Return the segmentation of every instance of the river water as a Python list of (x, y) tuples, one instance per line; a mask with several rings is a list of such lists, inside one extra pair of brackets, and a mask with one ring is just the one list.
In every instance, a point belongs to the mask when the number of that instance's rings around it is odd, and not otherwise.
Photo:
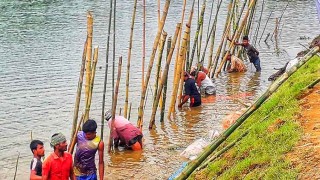
[[(94, 28), (93, 45), (99, 45), (99, 55), (90, 117), (97, 121), (100, 127), (100, 120), (106, 50), (109, 5), (109, 1), (67, 1), (57, 0), (51, 1), (43, 0), (21, 1), (0, 1), (0, 129), (0, 179), (13, 179), (17, 157), (20, 152), (17, 179), (28, 179), (30, 161), (32, 157), (29, 147), (32, 131), (32, 138), (44, 141), (47, 156), (52, 150), (48, 144), (52, 133), (63, 132), (69, 140), (73, 114), (74, 104), (83, 47), (86, 35), (86, 11), (91, 10), (94, 16)], [(320, 33), (316, 10), (314, 1), (298, 1), (292, 0), (288, 6), (281, 21), (281, 31), (279, 43), (280, 52), (276, 54), (274, 42), (267, 40), (268, 44), (263, 42), (266, 34), (272, 32), (275, 26), (275, 18), (280, 17), (283, 9), (287, 5), (287, 1), (270, 1), (266, 2), (260, 30), (259, 38), (270, 13), (272, 14), (261, 43), (256, 45), (260, 55), (262, 70), (261, 74), (256, 74), (253, 66), (248, 64), (248, 72), (241, 74), (229, 74), (222, 72), (220, 78), (216, 79), (217, 91), (217, 96), (213, 101), (204, 103), (201, 107), (192, 109), (185, 107), (181, 110), (177, 110), (171, 120), (165, 119), (164, 123), (159, 123), (159, 115), (156, 119), (156, 128), (151, 131), (147, 130), (151, 109), (151, 90), (148, 90), (148, 97), (144, 119), (144, 139), (145, 149), (141, 152), (117, 151), (111, 154), (105, 153), (106, 175), (107, 179), (164, 179), (170, 176), (186, 159), (179, 156), (183, 149), (195, 140), (205, 135), (210, 130), (222, 131), (221, 120), (227, 114), (243, 107), (239, 101), (249, 103), (253, 101), (266, 90), (270, 83), (266, 79), (276, 71), (272, 68), (280, 67), (295, 56), (303, 48), (299, 43), (306, 45), (309, 39)], [(134, 30), (129, 99), (132, 104), (131, 120), (135, 125), (137, 118), (137, 112), (141, 91), (142, 27), (142, 1), (138, 1), (136, 21)], [(125, 87), (125, 72), (133, 1), (118, 1), (116, 15), (116, 58), (123, 55), (123, 68), (117, 109), (124, 107)], [(148, 64), (152, 46), (157, 30), (157, 6), (156, 1), (147, 0), (147, 21), (146, 28), (147, 42), (146, 69)], [(176, 24), (180, 19), (182, 1), (172, 1), (169, 10), (164, 30), (168, 32), (168, 36), (173, 36)], [(225, 22), (227, 1), (223, 1), (218, 21), (216, 44), (219, 42)], [(106, 109), (111, 108), (111, 70), (109, 68), (106, 103)], [(209, 9), (212, 1), (208, 1), (205, 20), (204, 37), (206, 37)], [(171, 63), (169, 77), (169, 94), (171, 94), (172, 75), (173, 63)], [(253, 26), (255, 31), (261, 7), (260, 1)], [(188, 2), (186, 12), (187, 20), (192, 1)], [(154, 70), (150, 82), (150, 88), (154, 83)], [(104, 139), (108, 139), (108, 130), (106, 130)], [(194, 18), (198, 14), (196, 6)], [(192, 25), (193, 37), (195, 25)], [(109, 63), (112, 59), (112, 50), (110, 56)], [(160, 5), (165, 5), (163, 0)]]

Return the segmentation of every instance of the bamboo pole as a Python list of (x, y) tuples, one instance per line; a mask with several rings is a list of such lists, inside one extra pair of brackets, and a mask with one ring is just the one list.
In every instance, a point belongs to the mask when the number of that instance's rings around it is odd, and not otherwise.
[(19, 162), (20, 154), (20, 153), (19, 151), (16, 162), (15, 171), (14, 178), (12, 179), (16, 180), (17, 171)]
[(198, 41), (199, 32), (201, 27), (203, 23), (204, 14), (206, 6), (206, 0), (204, 0), (201, 11), (200, 17), (198, 23), (198, 25), (194, 41), (193, 47), (192, 49), (190, 58), (189, 63), (187, 70), (188, 71), (189, 71), (192, 65), (193, 60), (195, 51)]
[(125, 98), (124, 113), (124, 117), (127, 118), (128, 101), (129, 95), (129, 87), (130, 71), (130, 66), (131, 56), (132, 44), (133, 34), (135, 18), (136, 12), (137, 0), (134, 0), (134, 8), (132, 18), (131, 25), (130, 38), (129, 42), (128, 59), (127, 66), (126, 83), (126, 94)]
[(69, 153), (72, 154), (73, 154), (74, 149), (76, 142), (78, 131), (80, 130), (81, 125), (83, 122), (85, 117), (83, 113), (82, 115), (76, 129), (75, 133), (74, 133), (72, 138), (71, 139), (70, 144), (68, 150)]
[(244, 33), (242, 34), (247, 35), (249, 36), (250, 28), (251, 30), (252, 21), (254, 17), (256, 4), (257, 1), (255, 1), (252, 8), (250, 12), (249, 18), (247, 22), (246, 27), (244, 29)]
[(181, 47), (181, 49), (178, 61), (177, 69), (177, 73), (176, 77), (174, 81), (175, 82), (175, 86), (173, 88), (172, 96), (169, 110), (168, 114), (168, 118), (170, 118), (171, 114), (174, 110), (174, 106), (175, 108), (177, 94), (180, 77), (181, 69), (182, 69), (181, 67), (183, 60), (185, 57), (187, 41), (188, 36), (190, 32), (190, 25), (188, 24), (187, 23)]
[[(160, 69), (158, 81), (157, 80), (158, 86), (160, 84), (162, 76), (162, 70)], [(159, 101), (159, 103), (158, 107), (161, 108), (162, 106), (163, 101), (161, 100), (163, 100), (162, 95), (162, 93), (161, 93)], [(158, 87), (157, 88), (158, 90)]]
[(255, 36), (254, 41), (254, 46), (256, 46), (256, 44), (258, 36), (261, 23), (263, 13), (264, 9), (265, 1), (263, 0), (262, 3), (262, 5), (260, 15), (258, 22), (258, 23), (255, 33), (255, 35), (254, 38)]
[[(181, 27), (178, 37), (178, 41), (176, 54), (175, 63), (174, 70), (176, 70), (177, 66), (177, 61), (179, 57), (180, 45), (181, 39), (182, 29)], [(182, 26), (184, 23), (185, 8), (186, 6), (186, 0), (183, 0), (183, 5), (182, 10), (181, 21), (180, 19)], [(174, 79), (176, 75), (174, 72)], [(192, 10), (193, 12), (193, 9)]]
[(121, 76), (122, 60), (122, 56), (120, 56), (118, 65), (118, 69), (117, 80), (115, 90), (114, 100), (112, 106), (112, 120), (110, 130), (109, 140), (108, 147), (108, 152), (111, 152), (111, 148), (113, 144), (112, 137), (112, 133), (114, 129), (113, 126), (114, 128), (115, 117), (116, 109), (118, 97), (119, 87)]
[(158, 0), (157, 3), (158, 7), (157, 5), (158, 10), (157, 8), (158, 18), (158, 27), (160, 23), (160, 9), (161, 3), (160, 5), (160, 0)]
[[(167, 85), (167, 74), (165, 78), (164, 76), (163, 88), (162, 95), (162, 102), (160, 118), (160, 122), (163, 122), (164, 120), (164, 116), (166, 101)], [(167, 51), (166, 60), (167, 62), (168, 58), (170, 52), (171, 46), (171, 35), (168, 39), (167, 46)], [(161, 82), (164, 75), (165, 77), (165, 70), (164, 70), (161, 77), (160, 84), (158, 85), (161, 85)], [(168, 73), (169, 67), (170, 66), (167, 67), (168, 66), (164, 67), (168, 69), (167, 71)], [(161, 92), (160, 88), (159, 89)]]
[[(248, 9), (245, 15), (243, 20), (242, 21), (240, 26), (237, 30), (233, 37), (232, 42), (230, 44), (230, 48), (229, 46), (230, 52), (233, 52), (235, 48), (235, 41), (238, 40), (241, 33), (243, 29), (245, 24), (246, 24), (248, 17), (248, 16), (256, 1), (257, 0), (252, 0), (249, 5)], [(226, 53), (223, 58), (222, 62), (221, 62), (218, 70), (216, 74), (215, 75), (217, 78), (219, 74), (220, 73), (224, 63), (225, 63), (228, 55), (228, 53)]]
[(166, 0), (166, 1), (161, 19), (160, 25), (159, 25), (157, 34), (154, 42), (153, 49), (152, 53), (150, 57), (149, 65), (145, 80), (143, 89), (141, 93), (141, 97), (139, 109), (138, 119), (137, 124), (140, 129), (141, 130), (142, 130), (143, 120), (143, 107), (145, 98), (145, 94), (147, 89), (153, 64), (155, 56), (158, 46), (160, 37), (164, 26), (168, 11), (170, 3), (170, 0)]
[(75, 131), (77, 124), (79, 108), (80, 104), (81, 94), (82, 89), (83, 79), (85, 69), (86, 59), (87, 43), (87, 39), (84, 45), (84, 48), (82, 57), (82, 61), (80, 70), (80, 74), (79, 76), (77, 92), (75, 105), (73, 121), (73, 125), (71, 134), (70, 138), (71, 136), (72, 138)]
[(182, 93), (183, 95), (183, 90), (184, 86), (183, 88), (184, 78), (184, 73), (183, 73), (185, 70), (186, 52), (184, 55), (184, 58), (182, 60), (181, 71), (180, 76), (180, 80), (178, 88), (178, 103), (181, 103)]
[[(92, 68), (92, 72), (90, 80), (90, 82), (89, 95), (86, 103), (85, 114), (88, 115), (90, 111), (91, 107), (91, 103), (93, 90), (95, 74), (96, 70), (96, 66), (98, 59), (98, 51), (99, 47), (95, 47), (94, 50), (94, 54)], [(85, 121), (87, 120), (89, 119), (85, 119)]]
[(101, 136), (100, 136), (103, 141), (104, 124), (105, 120), (104, 116), (105, 116), (104, 108), (105, 110), (105, 102), (106, 90), (107, 80), (108, 70), (109, 52), (109, 44), (110, 40), (111, 24), (112, 15), (113, 5), (113, 0), (110, 0), (110, 9), (109, 13), (108, 30), (107, 39), (106, 56), (105, 72), (104, 83), (103, 94), (102, 105), (101, 122)]
[[(93, 17), (91, 13), (92, 12), (87, 12), (87, 43), (86, 60), (86, 68), (85, 66), (86, 73), (85, 90), (85, 102), (88, 102), (89, 92), (90, 87), (91, 69), (92, 48), (92, 44), (93, 28)], [(89, 111), (85, 112), (85, 121), (88, 120), (89, 116)]]
[(209, 37), (210, 28), (212, 16), (214, 4), (214, 0), (212, 0), (210, 11), (209, 18), (208, 26), (207, 31), (206, 39), (210, 38)]
[[(190, 42), (190, 34), (189, 34), (187, 43), (188, 43), (187, 55), (188, 59), (186, 61), (186, 69), (188, 69), (190, 62), (189, 63), (190, 55), (190, 45), (191, 47)], [(186, 23), (190, 25), (190, 29), (191, 28), (192, 20), (194, 12), (194, 5), (196, 0), (193, 0), (193, 1), (190, 13), (188, 20), (188, 23)], [(176, 70), (176, 67), (175, 68)]]
[(129, 110), (128, 115), (128, 120), (130, 120), (131, 113), (132, 103), (130, 102)]
[(262, 38), (265, 31), (267, 25), (273, 12), (274, 11), (271, 11), (268, 17), (265, 25), (262, 33), (259, 40), (259, 45)]
[(168, 34), (164, 31), (163, 31), (160, 43), (157, 65), (156, 75), (155, 84), (154, 95), (153, 102), (153, 108), (155, 108), (154, 105), (157, 103), (155, 103), (157, 95), (158, 87), (160, 76), (161, 63), (162, 59), (163, 50), (164, 48), (167, 35)]
[(144, 73), (145, 69), (144, 71), (145, 64), (146, 48), (145, 44), (146, 40), (146, 4), (145, 0), (143, 0), (143, 39), (142, 54), (142, 77), (141, 90), (143, 90), (144, 86)]
[(112, 106), (113, 108), (114, 100), (114, 87), (115, 71), (115, 57), (116, 51), (115, 47), (116, 35), (116, 0), (114, 0), (114, 5), (113, 9), (114, 7), (113, 14), (113, 53), (112, 70)]
[(279, 22), (278, 18), (276, 18), (276, 23), (274, 24), (276, 24), (274, 32), (275, 43), (276, 51), (278, 51), (278, 36)]
[(276, 80), (261, 97), (257, 100), (248, 108), (246, 112), (239, 117), (234, 124), (227, 129), (222, 135), (220, 135), (218, 139), (207, 146), (201, 154), (194, 160), (188, 163), (187, 165), (182, 171), (175, 179), (178, 180), (186, 179), (213, 151), (217, 149), (217, 147), (227, 139), (242, 123), (256, 110), (262, 105), (262, 103), (266, 101), (288, 78), (300, 67), (304, 64), (314, 55), (318, 52), (319, 52), (319, 47), (315, 47), (300, 60), (299, 63), (292, 67), (289, 71), (285, 73)]
[[(175, 33), (173, 39), (171, 44), (170, 42), (170, 50), (168, 55), (166, 61), (162, 76), (161, 77), (161, 81), (159, 85), (159, 90), (157, 94), (157, 98), (155, 102), (156, 102), (155, 107), (159, 106), (158, 105), (159, 99), (163, 88), (168, 75), (169, 67), (173, 54), (175, 47), (179, 31), (180, 31), (181, 27), (181, 23), (178, 23), (176, 26), (176, 28)], [(149, 129), (152, 129), (153, 125), (155, 120), (156, 108), (153, 108), (149, 125)], [(163, 104), (165, 105), (165, 100), (164, 100)], [(164, 93), (166, 90), (165, 88), (165, 90)], [(165, 98), (165, 94), (164, 97)], [(169, 45), (169, 42), (168, 43)]]

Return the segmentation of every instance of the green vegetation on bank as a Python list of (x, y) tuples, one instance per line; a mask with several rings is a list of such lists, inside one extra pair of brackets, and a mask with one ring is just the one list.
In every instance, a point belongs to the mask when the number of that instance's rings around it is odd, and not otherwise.
[(277, 179), (295, 179), (299, 169), (294, 169), (288, 159), (286, 159), (286, 153), (290, 151), (299, 140), (302, 134), (301, 128), (297, 119), (297, 115), (299, 112), (299, 103), (297, 98), (307, 86), (320, 77), (320, 56), (314, 56), (296, 72), (256, 111), (226, 140), (214, 154), (224, 147), (235, 140), (248, 130), (250, 132), (240, 141), (217, 159), (211, 163), (203, 170), (193, 173), (189, 179)]

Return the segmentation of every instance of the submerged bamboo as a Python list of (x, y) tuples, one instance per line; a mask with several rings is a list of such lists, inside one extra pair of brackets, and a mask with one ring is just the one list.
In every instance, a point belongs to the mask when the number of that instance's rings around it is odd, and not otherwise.
[(222, 143), (245, 121), (249, 116), (261, 106), (263, 102), (267, 100), (269, 96), (271, 96), (295, 71), (304, 64), (314, 55), (318, 52), (319, 52), (319, 47), (315, 47), (304, 56), (299, 62), (299, 63), (292, 67), (289, 71), (285, 73), (276, 80), (268, 89), (259, 99), (255, 101), (255, 103), (250, 106), (245, 113), (240, 116), (233, 125), (228, 128), (217, 140), (208, 145), (200, 155), (194, 160), (188, 163), (187, 165), (178, 176), (176, 179), (178, 180), (181, 179), (186, 179), (204, 160)]
[(112, 107), (112, 120), (110, 130), (109, 140), (108, 147), (108, 152), (111, 152), (111, 148), (113, 144), (112, 139), (112, 133), (114, 129), (113, 130), (114, 125), (116, 109), (118, 97), (119, 87), (121, 76), (122, 60), (122, 56), (120, 56), (118, 65), (118, 69), (117, 80), (115, 89), (115, 93), (113, 102)]
[(154, 43), (152, 53), (150, 57), (149, 65), (145, 80), (143, 89), (141, 93), (141, 98), (139, 107), (139, 111), (137, 124), (140, 129), (142, 130), (143, 120), (143, 107), (145, 98), (145, 94), (147, 89), (153, 64), (155, 56), (158, 46), (160, 37), (165, 23), (169, 7), (170, 3), (170, 0), (166, 0), (165, 6), (163, 11), (163, 15), (162, 15), (160, 24), (158, 28), (158, 30)]
[(83, 80), (84, 73), (85, 69), (86, 57), (87, 43), (87, 39), (84, 45), (84, 48), (82, 57), (82, 61), (81, 65), (79, 78), (77, 92), (75, 105), (73, 121), (73, 125), (71, 135), (70, 137), (73, 137), (73, 135), (76, 129), (78, 118), (79, 107), (80, 103), (81, 95)]
[[(92, 44), (93, 28), (93, 18), (91, 12), (88, 12), (87, 15), (87, 43), (86, 60), (86, 64), (85, 68), (86, 72), (85, 91), (85, 102), (88, 102), (89, 92), (90, 87), (91, 69), (92, 48)], [(88, 112), (86, 113), (85, 114), (85, 122), (89, 117), (89, 112)]]
[[(169, 67), (173, 54), (175, 47), (179, 31), (180, 31), (181, 27), (181, 23), (178, 23), (176, 26), (176, 28), (174, 36), (171, 44), (170, 45), (170, 51), (168, 55), (167, 56), (166, 63), (164, 68), (163, 73), (161, 77), (161, 81), (159, 85), (159, 90), (157, 94), (156, 103), (155, 105), (157, 108), (158, 104), (159, 100), (164, 84), (164, 83), (167, 78)], [(153, 125), (155, 120), (156, 108), (153, 110), (149, 125), (149, 129), (152, 129)], [(162, 104), (165, 104), (165, 100), (164, 103)], [(168, 43), (169, 45), (169, 42)]]
[(129, 87), (130, 71), (130, 66), (131, 56), (132, 44), (133, 34), (135, 18), (137, 2), (137, 0), (134, 0), (134, 8), (131, 22), (131, 26), (130, 37), (129, 44), (128, 57), (127, 66), (126, 83), (126, 94), (125, 98), (124, 113), (124, 117), (127, 118), (128, 101), (129, 95)]
[(102, 101), (102, 105), (101, 122), (101, 139), (103, 139), (104, 125), (105, 118), (104, 117), (105, 111), (104, 113), (105, 105), (106, 88), (107, 82), (108, 69), (109, 53), (109, 44), (110, 40), (111, 24), (112, 14), (113, 6), (112, 8), (113, 0), (110, 0), (110, 9), (109, 13), (108, 30), (107, 40), (106, 55), (105, 73), (104, 82), (103, 97)]

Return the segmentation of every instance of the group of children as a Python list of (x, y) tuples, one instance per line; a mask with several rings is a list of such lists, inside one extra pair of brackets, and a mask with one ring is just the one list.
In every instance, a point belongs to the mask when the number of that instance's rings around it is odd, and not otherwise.
[[(68, 145), (65, 136), (61, 133), (54, 134), (51, 138), (50, 145), (54, 150), (42, 163), (41, 158), (44, 157), (44, 143), (39, 140), (33, 140), (30, 144), (30, 148), (34, 156), (31, 162), (30, 180), (48, 180), (46, 179), (55, 180), (98, 180), (95, 158), (96, 152), (98, 151), (99, 160), (98, 165), (99, 179), (103, 180), (104, 176), (104, 143), (99, 136), (96, 135), (97, 123), (93, 120), (89, 119), (82, 125), (82, 131), (77, 132), (76, 142), (77, 146), (74, 158), (72, 160), (72, 154), (66, 152)], [(113, 127), (112, 132), (112, 137), (115, 147), (119, 146), (123, 146), (127, 149), (138, 150), (142, 150), (142, 132), (125, 118), (122, 116), (115, 116), (114, 121), (109, 121), (112, 117), (110, 109), (105, 115), (105, 119), (108, 123), (109, 127)]]

